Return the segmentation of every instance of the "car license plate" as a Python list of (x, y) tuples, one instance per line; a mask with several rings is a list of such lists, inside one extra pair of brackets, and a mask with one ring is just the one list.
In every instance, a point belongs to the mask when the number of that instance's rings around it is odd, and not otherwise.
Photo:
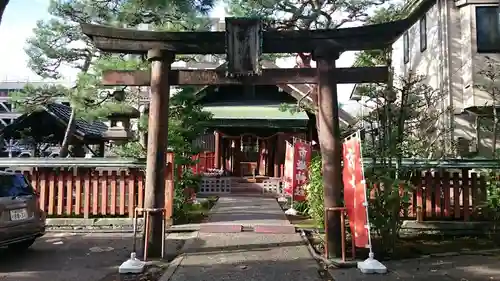
[(24, 220), (28, 218), (28, 213), (26, 208), (22, 208), (24, 209), (19, 209), (11, 210), (10, 213), (11, 220), (14, 221)]

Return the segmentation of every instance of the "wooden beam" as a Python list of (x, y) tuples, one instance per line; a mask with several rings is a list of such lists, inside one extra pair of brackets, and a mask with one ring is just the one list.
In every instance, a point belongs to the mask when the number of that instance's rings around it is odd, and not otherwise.
[[(410, 21), (405, 19), (392, 22), (365, 26), (344, 28), (329, 30), (272, 31), (263, 32), (263, 44), (262, 48), (264, 53), (286, 53), (311, 52), (319, 46), (334, 47), (343, 51), (352, 50), (381, 49), (393, 43), (409, 26)], [(226, 54), (225, 32), (172, 32), (144, 31), (89, 24), (81, 24), (83, 33), (92, 38), (97, 48), (107, 52), (129, 53), (133, 54), (144, 53), (151, 49), (161, 49), (171, 51), (180, 54)]]
[[(264, 85), (295, 84), (317, 84), (316, 68), (294, 68), (292, 69), (263, 69), (261, 75), (249, 77), (242, 79), (225, 77), (226, 70), (222, 69), (208, 70), (170, 70), (168, 80), (171, 85), (239, 85), (243, 84)], [(387, 82), (389, 74), (387, 67), (356, 67), (352, 68), (339, 68), (335, 70), (335, 80), (339, 83), (353, 84), (358, 83)], [(108, 71), (103, 74), (102, 84), (106, 86), (120, 86), (124, 85), (133, 86), (150, 86), (150, 71), (118, 71)]]

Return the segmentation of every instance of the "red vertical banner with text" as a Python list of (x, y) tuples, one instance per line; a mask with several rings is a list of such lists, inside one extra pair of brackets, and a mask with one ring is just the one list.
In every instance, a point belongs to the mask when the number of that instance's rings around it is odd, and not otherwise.
[(284, 193), (287, 195), (292, 196), (295, 184), (295, 174), (294, 155), (294, 148), (292, 144), (290, 142), (286, 141), (286, 145), (284, 169), (284, 182), (285, 186), (284, 189)]
[(366, 186), (362, 167), (361, 144), (359, 137), (352, 137), (343, 143), (343, 169), (344, 199), (350, 223), (351, 230), (354, 234), (355, 244), (356, 247), (364, 248), (369, 247), (369, 235), (370, 235), (366, 226), (368, 222), (365, 203), (366, 199)]
[(293, 191), (294, 201), (306, 201), (306, 193), (305, 189), (308, 182), (309, 176), (309, 169), (311, 161), (311, 145), (307, 143), (299, 141), (294, 142), (294, 157), (295, 175), (295, 183)]

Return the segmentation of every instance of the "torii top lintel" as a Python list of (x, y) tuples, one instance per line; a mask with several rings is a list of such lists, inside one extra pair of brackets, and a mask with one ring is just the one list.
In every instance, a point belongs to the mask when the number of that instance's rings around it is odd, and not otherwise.
[[(405, 19), (379, 24), (329, 30), (263, 31), (262, 36), (262, 53), (289, 53), (312, 52), (319, 47), (326, 48), (334, 48), (340, 51), (377, 49), (385, 48), (391, 44), (418, 19), (418, 17), (436, 0), (423, 0), (417, 8), (413, 9), (412, 13)], [(152, 49), (160, 49), (179, 54), (226, 54), (226, 32), (172, 32), (150, 31), (116, 28), (105, 26), (89, 24), (81, 24), (83, 33), (92, 38), (98, 49), (108, 52), (136, 54), (143, 54)]]
[[(83, 33), (89, 36), (100, 50), (111, 52), (137, 54), (147, 53), (149, 49), (159, 49), (168, 50), (178, 54), (222, 54), (226, 52), (226, 32), (176, 32), (144, 31), (118, 28), (89, 24), (82, 24)], [(340, 51), (374, 49), (381, 49), (393, 43), (407, 27), (406, 20), (381, 24), (332, 30), (277, 31), (264, 31), (262, 35), (262, 52), (267, 53), (286, 53), (311, 52), (319, 46), (326, 47), (334, 47)]]

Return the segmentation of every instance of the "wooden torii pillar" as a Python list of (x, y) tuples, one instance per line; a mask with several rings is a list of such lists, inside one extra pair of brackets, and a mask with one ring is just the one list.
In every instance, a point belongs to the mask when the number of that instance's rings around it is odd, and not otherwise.
[[(172, 209), (173, 192), (164, 203), (165, 182), (163, 176), (165, 172), (165, 154), (167, 146), (169, 87), (175, 85), (268, 85), (291, 84), (319, 84), (318, 101), (319, 128), (328, 135), (320, 139), (323, 163), (325, 207), (340, 207), (342, 180), (341, 173), (341, 142), (338, 115), (337, 83), (350, 83), (385, 82), (388, 78), (388, 67), (352, 68), (335, 68), (335, 62), (341, 52), (351, 50), (382, 49), (393, 43), (408, 27), (408, 20), (403, 20), (382, 24), (333, 30), (291, 31), (263, 31), (260, 20), (248, 19), (226, 18), (226, 32), (161, 32), (121, 29), (89, 24), (82, 24), (83, 32), (90, 37), (100, 51), (131, 54), (147, 54), (152, 64), (151, 71), (110, 71), (103, 74), (103, 85), (151, 86), (151, 98), (150, 102), (145, 204), (145, 208), (163, 208)], [(227, 54), (228, 69), (202, 70), (171, 70), (170, 66), (174, 59), (175, 54)], [(260, 53), (312, 53), (317, 62), (317, 68), (261, 69), (259, 63)], [(340, 214), (332, 213), (325, 218), (327, 222), (326, 237), (328, 242), (327, 257), (340, 257), (341, 244), (340, 225)], [(161, 242), (161, 217), (155, 217), (146, 233), (149, 237), (148, 252), (153, 256), (158, 256)]]

